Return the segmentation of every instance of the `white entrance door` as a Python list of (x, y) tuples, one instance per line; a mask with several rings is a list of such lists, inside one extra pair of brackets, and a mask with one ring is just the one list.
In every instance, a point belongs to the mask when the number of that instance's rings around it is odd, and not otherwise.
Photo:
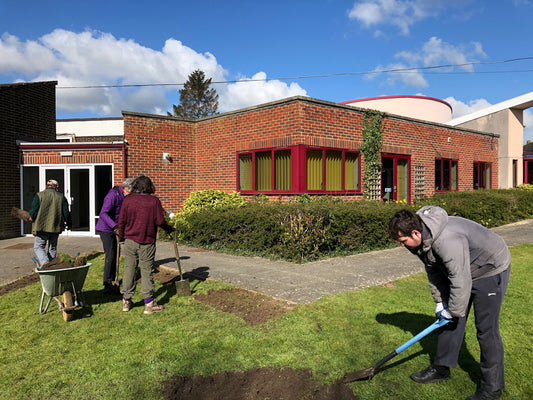
[[(63, 193), (68, 201), (72, 217), (72, 230), (64, 231), (62, 235), (81, 236), (87, 236), (94, 235), (96, 222), (105, 196), (113, 184), (113, 176), (112, 165), (108, 164), (85, 165), (87, 164), (71, 165), (60, 164), (62, 165), (22, 165), (22, 175), (21, 202), (24, 209), (29, 211), (35, 194), (45, 189), (48, 179), (55, 179), (59, 185), (59, 191)], [(31, 234), (31, 223), (23, 222), (22, 227), (22, 234)]]
[(94, 230), (93, 221), (91, 217), (91, 205), (94, 209), (94, 204), (91, 204), (91, 199), (94, 197), (90, 183), (92, 179), (92, 166), (50, 166), (41, 169), (41, 186), (45, 186), (48, 179), (54, 179), (58, 181), (59, 185), (59, 191), (65, 195), (69, 204), (72, 217), (72, 229), (63, 233), (68, 235), (75, 232), (77, 236), (87, 234)]

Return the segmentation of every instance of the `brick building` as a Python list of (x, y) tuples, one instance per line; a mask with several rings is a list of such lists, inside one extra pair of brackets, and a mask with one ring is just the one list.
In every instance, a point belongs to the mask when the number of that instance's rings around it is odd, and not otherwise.
[[(202, 119), (195, 122), (180, 121), (170, 117), (124, 112), (124, 128), (127, 145), (127, 173), (133, 176), (143, 173), (153, 178), (157, 188), (157, 193), (167, 208), (176, 212), (192, 190), (211, 189), (237, 191), (250, 196), (260, 193), (276, 198), (305, 193), (334, 195), (346, 198), (361, 198), (363, 158), (361, 151), (364, 110), (352, 107), (305, 97), (295, 97)], [(498, 135), (451, 127), (441, 124), (384, 114), (383, 121), (382, 178), (379, 196), (386, 200), (402, 200), (411, 201), (416, 197), (433, 195), (436, 191), (465, 190), (481, 187), (492, 188), (498, 186)]]
[[(20, 156), (17, 144), (21, 141), (55, 141), (56, 135), (56, 122), (55, 93), (56, 81), (28, 83), (0, 84), (0, 184), (2, 188), (0, 195), (0, 227), (0, 239), (3, 239), (20, 235), (20, 221), (10, 216), (11, 207), (21, 207), (21, 185)], [(36, 187), (29, 187), (28, 190), (35, 192)]]
[[(19, 143), (22, 169), (29, 178), (21, 184), (25, 189), (32, 180), (42, 186), (44, 177), (61, 177), (71, 202), (71, 209), (78, 222), (69, 234), (92, 235), (103, 196), (112, 184), (119, 184), (124, 177), (144, 174), (152, 178), (156, 186), (156, 193), (167, 210), (177, 212), (192, 191), (211, 189), (239, 192), (248, 197), (261, 194), (277, 199), (306, 193), (312, 195), (326, 194), (349, 199), (363, 198), (364, 155), (361, 150), (365, 109), (303, 97), (293, 97), (193, 121), (186, 121), (167, 116), (123, 112), (123, 141), (106, 141), (96, 138), (78, 141), (47, 143)], [(382, 122), (383, 142), (381, 153), (381, 179), (373, 194), (377, 199), (410, 201), (423, 195), (432, 196), (436, 191), (467, 190), (498, 187), (498, 135), (445, 125), (441, 123), (420, 120), (384, 113)], [(115, 140), (118, 135), (106, 133)]]

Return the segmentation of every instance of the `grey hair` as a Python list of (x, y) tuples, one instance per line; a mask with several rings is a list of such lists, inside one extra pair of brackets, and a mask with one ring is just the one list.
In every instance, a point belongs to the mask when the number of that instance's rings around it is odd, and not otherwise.
[(57, 181), (53, 179), (49, 179), (47, 182), (47, 187), (58, 187), (58, 183)]
[(133, 183), (134, 179), (132, 178), (126, 178), (122, 184), (121, 183), (121, 187), (125, 190), (129, 192), (132, 192)]

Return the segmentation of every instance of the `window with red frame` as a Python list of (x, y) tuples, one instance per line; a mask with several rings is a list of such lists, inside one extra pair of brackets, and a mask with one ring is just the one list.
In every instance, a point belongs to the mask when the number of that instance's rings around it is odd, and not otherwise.
[(456, 191), (458, 187), (458, 174), (457, 167), (458, 163), (457, 160), (445, 159), (435, 159), (435, 191), (438, 192)]
[(474, 162), (473, 169), (473, 189), (491, 189), (491, 164), (486, 162)]
[(261, 150), (237, 154), (238, 184), (238, 191), (247, 192), (275, 193), (280, 192), (297, 193), (308, 192), (313, 193), (317, 192), (332, 193), (357, 192), (361, 190), (360, 179), (360, 156), (358, 152), (335, 149), (308, 148), (304, 146), (295, 146), (285, 149), (277, 149)]

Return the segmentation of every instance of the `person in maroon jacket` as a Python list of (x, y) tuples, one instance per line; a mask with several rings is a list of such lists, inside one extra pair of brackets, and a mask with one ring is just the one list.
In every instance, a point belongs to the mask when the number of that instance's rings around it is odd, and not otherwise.
[(119, 240), (124, 242), (124, 254), (125, 260), (122, 291), (123, 301), (122, 311), (127, 312), (132, 308), (133, 304), (131, 299), (135, 293), (136, 285), (135, 274), (137, 263), (141, 273), (141, 292), (144, 297), (144, 314), (150, 314), (164, 310), (163, 306), (156, 303), (154, 296), (155, 287), (152, 272), (156, 249), (156, 242), (159, 226), (170, 234), (174, 231), (173, 227), (167, 224), (165, 217), (165, 212), (159, 199), (154, 195), (155, 187), (149, 177), (142, 175), (133, 181), (132, 193), (124, 198), (118, 220), (118, 230)]

